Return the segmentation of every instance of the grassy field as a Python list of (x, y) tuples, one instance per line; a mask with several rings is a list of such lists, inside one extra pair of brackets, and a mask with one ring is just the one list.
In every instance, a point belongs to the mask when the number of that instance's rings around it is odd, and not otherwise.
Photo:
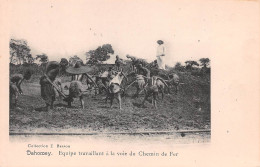
[[(85, 110), (81, 109), (79, 100), (75, 99), (71, 108), (68, 108), (67, 104), (60, 99), (55, 100), (54, 109), (47, 112), (41, 110), (45, 105), (40, 95), (39, 76), (33, 76), (30, 81), (25, 81), (22, 85), (24, 95), (20, 95), (18, 99), (18, 107), (14, 109), (10, 109), (10, 132), (127, 132), (152, 131), (161, 131), (182, 130), (191, 129), (189, 130), (206, 129), (210, 129), (211, 125), (210, 120), (210, 80), (209, 76), (194, 76), (189, 72), (179, 73), (180, 81), (185, 84), (180, 86), (179, 94), (174, 94), (166, 95), (163, 101), (159, 98), (158, 105), (158, 109), (154, 109), (151, 103), (146, 102), (144, 109), (140, 105), (144, 97), (142, 96), (134, 100), (132, 96), (136, 90), (132, 86), (127, 92), (127, 96), (123, 98), (121, 111), (119, 110), (117, 101), (115, 99), (113, 108), (109, 108), (109, 103), (105, 103), (102, 99), (105, 95), (86, 94), (84, 99), (85, 103)], [(63, 81), (64, 82), (68, 81), (66, 77)]]

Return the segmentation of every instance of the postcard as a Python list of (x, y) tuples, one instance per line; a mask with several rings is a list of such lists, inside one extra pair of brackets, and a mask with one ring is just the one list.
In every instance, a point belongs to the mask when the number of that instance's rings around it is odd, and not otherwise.
[(260, 166), (260, 124), (259, 85), (260, 81), (259, 30), (259, 1), (255, 0), (248, 1), (226, 0), (221, 1), (203, 0), (194, 1), (188, 0), (181, 1), (175, 0), (142, 0), (138, 1), (122, 0), (76, 0), (45, 0), (1, 0), (0, 27), (1, 102), (0, 127), (0, 166), (6, 167), (53, 166)]

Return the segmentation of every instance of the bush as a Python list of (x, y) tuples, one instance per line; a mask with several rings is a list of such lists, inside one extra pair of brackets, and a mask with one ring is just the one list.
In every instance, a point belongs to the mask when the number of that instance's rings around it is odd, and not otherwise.
[(10, 65), (9, 68), (10, 75), (15, 74), (23, 74), (27, 71), (29, 71), (34, 75), (43, 75), (43, 70), (36, 64), (27, 64), (23, 65)]

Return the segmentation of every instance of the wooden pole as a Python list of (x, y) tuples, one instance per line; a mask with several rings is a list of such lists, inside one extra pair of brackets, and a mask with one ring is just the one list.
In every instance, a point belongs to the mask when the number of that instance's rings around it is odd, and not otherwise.
[(130, 86), (136, 82), (136, 80), (134, 81), (125, 88), (126, 91)]
[(90, 76), (86, 73), (85, 74), (93, 83), (97, 88), (98, 86)]
[(44, 75), (49, 83), (61, 94), (64, 98), (68, 98), (67, 97), (63, 92), (61, 92), (57, 86), (58, 85), (56, 85), (53, 83), (52, 82), (46, 74), (44, 74)]

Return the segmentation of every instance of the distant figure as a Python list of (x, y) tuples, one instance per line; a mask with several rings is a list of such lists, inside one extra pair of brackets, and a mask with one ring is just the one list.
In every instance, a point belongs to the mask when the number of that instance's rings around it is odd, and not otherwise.
[[(174, 73), (169, 75), (168, 76), (167, 84), (168, 82), (169, 86), (171, 86), (175, 87), (175, 91), (176, 95), (179, 89), (179, 84), (180, 80), (178, 75)], [(168, 89), (169, 94), (170, 93), (170, 89)]]
[(132, 65), (131, 66), (133, 71), (135, 71), (135, 67), (137, 58), (133, 56), (127, 55), (125, 56), (130, 59), (131, 59), (132, 63)]
[(165, 48), (163, 44), (165, 43), (161, 40), (158, 40), (157, 42), (159, 45), (157, 49), (157, 53), (156, 55), (157, 59), (158, 69), (166, 70), (165, 69), (165, 59), (164, 61), (165, 57)]
[(138, 74), (141, 75), (146, 76), (144, 77), (150, 78), (150, 70), (149, 70), (146, 68), (141, 65), (143, 64), (139, 64), (137, 67)]
[(154, 68), (158, 68), (158, 65), (157, 60), (155, 60), (151, 63), (151, 67)]
[(120, 68), (121, 64), (124, 64), (123, 59), (119, 58), (118, 54), (116, 57), (115, 64), (117, 72), (118, 71), (120, 71)]
[(130, 59), (131, 59), (132, 63), (132, 70), (135, 71), (138, 65), (141, 64), (143, 65), (141, 66), (146, 66), (148, 64), (146, 60), (142, 59), (139, 59), (133, 56), (127, 55), (125, 56)]

